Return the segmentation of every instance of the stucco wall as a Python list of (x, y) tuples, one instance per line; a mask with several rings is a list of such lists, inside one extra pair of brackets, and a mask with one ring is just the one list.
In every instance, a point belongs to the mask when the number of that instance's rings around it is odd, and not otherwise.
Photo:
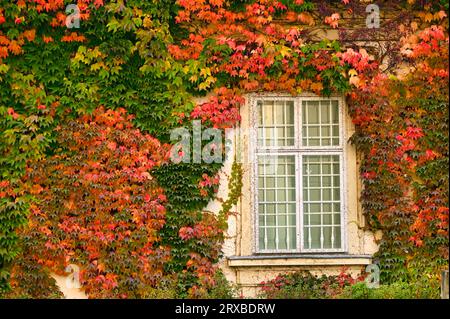
[[(248, 150), (249, 145), (250, 109), (247, 97), (247, 104), (241, 107), (241, 118), (240, 126), (232, 135), (235, 144), (241, 144), (240, 151), (242, 156), (241, 161), (243, 165), (243, 186), (242, 195), (238, 204), (233, 210), (237, 213), (230, 216), (226, 238), (223, 248), (224, 257), (221, 262), (221, 266), (227, 278), (239, 286), (244, 296), (253, 297), (257, 292), (256, 286), (262, 281), (272, 279), (282, 272), (289, 272), (302, 269), (306, 269), (315, 273), (338, 274), (344, 265), (351, 273), (357, 274), (367, 265), (371, 263), (371, 257), (378, 249), (376, 242), (380, 235), (363, 230), (364, 220), (358, 198), (360, 193), (361, 185), (355, 148), (348, 143), (345, 144), (345, 157), (346, 166), (344, 171), (346, 183), (345, 187), (346, 207), (345, 213), (346, 226), (346, 251), (342, 253), (317, 255), (295, 254), (282, 257), (272, 256), (262, 256), (254, 253), (254, 221), (255, 215), (252, 209), (251, 173), (252, 165)], [(220, 198), (226, 198), (228, 191), (227, 187), (233, 156), (229, 156), (221, 173), (221, 181), (219, 192)], [(344, 108), (345, 119), (344, 130), (344, 139), (346, 143), (354, 131), (354, 127)], [(208, 211), (218, 212), (222, 205), (217, 201), (213, 201), (207, 207)]]
[(73, 277), (71, 276), (62, 276), (54, 274), (50, 274), (54, 278), (59, 289), (64, 295), (65, 299), (87, 299), (88, 297), (85, 293), (81, 288), (77, 288), (73, 281)]

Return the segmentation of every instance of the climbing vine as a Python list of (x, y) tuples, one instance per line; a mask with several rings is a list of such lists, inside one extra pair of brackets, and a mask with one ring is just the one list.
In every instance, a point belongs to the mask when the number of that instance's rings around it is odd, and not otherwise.
[(390, 282), (397, 280), (412, 280), (426, 273), (437, 278), (441, 267), (448, 267), (448, 136), (447, 132), (448, 128), (448, 38), (443, 27), (431, 27), (405, 38), (403, 49), (403, 54), (410, 58), (414, 69), (406, 75), (392, 76), (377, 75), (364, 90), (353, 93), (350, 100), (350, 109), (357, 128), (353, 141), (364, 155), (361, 165), (361, 177), (364, 182), (362, 200), (370, 228), (383, 230), (383, 237), (378, 255), (382, 270), (383, 280)]

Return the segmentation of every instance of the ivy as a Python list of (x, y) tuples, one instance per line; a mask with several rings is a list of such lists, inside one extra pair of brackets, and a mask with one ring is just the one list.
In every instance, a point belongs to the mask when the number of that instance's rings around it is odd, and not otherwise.
[(364, 156), (361, 166), (361, 174), (364, 184), (362, 199), (364, 210), (368, 218), (369, 228), (373, 230), (380, 229), (384, 232), (376, 258), (380, 265), (383, 282), (406, 281), (414, 281), (426, 274), (434, 280), (438, 280), (441, 268), (448, 267), (448, 243), (445, 239), (448, 235), (448, 137), (447, 133), (448, 127), (448, 34), (444, 36), (444, 28), (435, 26), (405, 38), (406, 45), (412, 49), (403, 53), (412, 59), (415, 69), (403, 78), (377, 76), (364, 91), (353, 94), (350, 100), (350, 107), (357, 129), (353, 142)]

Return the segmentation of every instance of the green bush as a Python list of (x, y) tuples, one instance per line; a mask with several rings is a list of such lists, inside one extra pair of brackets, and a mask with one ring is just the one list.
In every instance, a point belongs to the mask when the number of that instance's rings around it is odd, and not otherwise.
[(235, 284), (229, 282), (221, 270), (217, 270), (214, 277), (215, 285), (208, 291), (208, 295), (204, 299), (231, 299), (239, 297), (238, 288)]
[(434, 299), (439, 298), (439, 287), (436, 286), (428, 280), (425, 279), (418, 282), (410, 283), (400, 281), (389, 284), (379, 286), (379, 288), (369, 288), (365, 282), (360, 282), (353, 285), (345, 287), (340, 297), (344, 299)]
[(361, 276), (355, 279), (343, 269), (339, 275), (331, 276), (324, 275), (320, 276), (314, 275), (307, 271), (300, 271), (288, 274), (280, 274), (274, 279), (260, 284), (261, 289), (259, 295), (260, 298), (271, 299), (326, 299), (337, 298), (342, 292), (344, 288), (362, 280)]
[(440, 289), (439, 280), (428, 276), (423, 276), (410, 282), (400, 281), (381, 285), (377, 288), (369, 288), (364, 280), (363, 276), (353, 278), (343, 269), (339, 275), (333, 276), (316, 276), (307, 271), (301, 271), (288, 274), (281, 274), (269, 281), (261, 283), (259, 297), (269, 299), (436, 299), (440, 298)]

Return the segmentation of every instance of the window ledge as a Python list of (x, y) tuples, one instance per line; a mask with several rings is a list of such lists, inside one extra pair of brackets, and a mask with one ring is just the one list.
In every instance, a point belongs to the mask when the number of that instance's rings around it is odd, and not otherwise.
[(228, 266), (233, 267), (270, 267), (283, 266), (281, 267), (290, 266), (335, 266), (358, 265), (364, 266), (372, 263), (372, 255), (360, 255), (338, 254), (309, 254), (307, 255), (303, 254), (301, 255), (262, 255), (240, 256), (234, 256), (228, 257)]

